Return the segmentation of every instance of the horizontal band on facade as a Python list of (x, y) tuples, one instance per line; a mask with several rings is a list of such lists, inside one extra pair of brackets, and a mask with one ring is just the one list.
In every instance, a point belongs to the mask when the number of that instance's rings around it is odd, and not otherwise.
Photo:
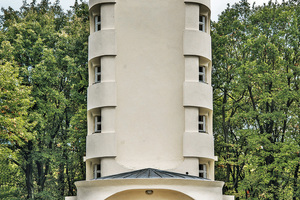
[(89, 3), (89, 9), (90, 9), (94, 6), (98, 4), (111, 3), (116, 3), (116, 0), (90, 0)]
[(115, 30), (113, 29), (106, 29), (108, 30), (103, 30), (92, 33), (89, 37), (89, 54), (88, 56), (89, 60), (100, 56), (111, 55), (116, 55), (116, 49), (115, 34)]
[(207, 59), (211, 60), (211, 36), (207, 33), (201, 31), (195, 30), (187, 30), (187, 28), (184, 32), (184, 54), (185, 56), (190, 55), (201, 56)]
[(184, 0), (185, 3), (196, 3), (204, 5), (210, 9), (211, 7), (211, 5), (210, 0)]
[(96, 134), (88, 135), (87, 137), (86, 144), (86, 160), (94, 158), (108, 157), (112, 157), (116, 156), (115, 134), (116, 133), (94, 133)]
[(115, 106), (117, 105), (116, 94), (116, 83), (114, 82), (100, 82), (102, 83), (97, 83), (92, 85), (88, 87), (88, 98), (87, 109), (90, 110), (95, 108), (108, 107)]
[(207, 159), (215, 160), (214, 151), (214, 141), (213, 136), (212, 134), (200, 133), (197, 132), (193, 133), (185, 132), (183, 138), (183, 156), (186, 157), (209, 158)]
[(206, 108), (210, 110), (213, 110), (213, 105), (212, 101), (213, 97), (212, 92), (212, 86), (208, 84), (201, 82), (184, 82), (184, 89), (183, 94), (184, 92), (183, 105), (186, 106), (199, 107)]
[[(84, 181), (79, 181), (75, 183), (80, 192), (78, 192), (78, 199), (84, 199), (89, 200), (96, 196), (100, 199), (109, 199), (115, 195), (119, 193), (128, 191), (139, 190), (152, 189), (154, 192), (158, 190), (167, 190), (176, 192), (176, 191), (189, 197), (193, 199), (222, 199), (222, 188), (225, 183), (218, 181), (213, 181), (190, 179), (149, 179), (115, 179)], [(202, 198), (205, 197), (210, 197), (208, 198)]]

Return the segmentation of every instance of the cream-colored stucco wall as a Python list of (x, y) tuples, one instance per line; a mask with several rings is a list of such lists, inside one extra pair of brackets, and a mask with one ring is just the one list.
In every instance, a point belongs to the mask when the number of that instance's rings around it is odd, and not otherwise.
[[(180, 179), (122, 179), (118, 180), (102, 180), (84, 181), (76, 182), (76, 186), (78, 190), (77, 200), (92, 200), (96, 199), (103, 200), (110, 200), (109, 197), (114, 197), (117, 193), (121, 194), (123, 192), (133, 190), (137, 191), (142, 190), (153, 190), (153, 194), (157, 191), (164, 190), (168, 190), (169, 194), (175, 191), (184, 194), (182, 196), (197, 200), (223, 200), (222, 191), (223, 182), (213, 181), (190, 180)], [(135, 196), (134, 191), (131, 195)], [(145, 199), (141, 197), (140, 199)], [(132, 196), (128, 196), (128, 198)]]
[[(100, 134), (113, 133), (115, 141), (108, 140), (114, 144), (107, 144), (107, 137), (95, 137), (94, 141), (88, 136), (88, 140), (91, 147), (87, 146), (87, 160), (97, 158), (102, 159), (102, 163), (107, 166), (105, 158), (115, 159), (114, 168), (103, 168), (103, 176), (112, 174), (110, 173), (151, 167), (165, 170), (193, 172), (194, 175), (198, 168), (198, 164), (185, 161), (188, 158), (196, 160), (203, 158), (213, 159), (213, 137), (208, 137), (204, 143), (199, 134), (191, 144), (201, 141), (198, 145), (189, 145), (186, 138), (186, 133), (198, 134), (198, 114), (207, 116), (206, 124), (207, 134), (212, 135), (212, 100), (211, 75), (211, 53), (209, 27), (204, 33), (198, 30), (198, 22), (200, 13), (210, 19), (209, 0), (186, 1), (180, 0), (151, 1), (143, 0), (128, 0), (124, 1), (106, 0), (90, 0), (91, 34), (89, 40), (89, 68), (88, 109), (88, 134), (94, 134), (94, 116), (101, 115), (102, 121), (102, 129)], [(101, 31), (94, 32), (94, 25), (93, 20), (95, 15), (101, 15)], [(204, 66), (206, 73), (205, 82), (199, 82), (198, 77), (199, 65)], [(101, 66), (101, 83), (95, 83), (95, 66)]]
[(117, 144), (117, 162), (129, 168), (137, 169), (151, 167), (161, 169), (170, 169), (175, 168), (183, 161), (182, 152), (182, 138), (184, 130), (183, 88), (184, 74), (183, 37), (185, 6), (183, 0), (128, 0), (126, 1), (118, 1), (115, 6), (116, 8), (116, 42), (118, 46), (117, 52), (116, 63), (117, 97), (116, 120)]

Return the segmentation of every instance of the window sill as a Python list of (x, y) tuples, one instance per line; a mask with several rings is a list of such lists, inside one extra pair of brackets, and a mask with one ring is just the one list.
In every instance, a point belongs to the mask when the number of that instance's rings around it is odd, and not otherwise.
[(93, 85), (100, 83), (102, 82), (100, 81), (96, 82), (94, 82)]
[(198, 131), (198, 133), (203, 133), (208, 134), (208, 132), (204, 131)]
[(102, 132), (100, 131), (96, 131), (91, 134), (97, 134)]
[(207, 82), (203, 81), (199, 81), (199, 83), (209, 84)]

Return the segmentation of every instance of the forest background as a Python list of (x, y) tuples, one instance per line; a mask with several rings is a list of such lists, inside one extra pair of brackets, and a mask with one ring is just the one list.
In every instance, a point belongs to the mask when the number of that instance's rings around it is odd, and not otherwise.
[[(64, 12), (58, 2), (52, 4), (47, 0), (42, 0), (41, 3), (24, 4), (19, 10), (3, 9), (3, 14), (0, 19), (0, 189), (0, 199), (7, 200), (33, 199), (38, 200), (59, 200), (66, 196), (76, 195), (75, 181), (85, 180), (85, 165), (83, 158), (85, 154), (86, 123), (86, 95), (88, 83), (88, 45), (89, 27), (88, 4), (76, 1), (69, 11)], [(214, 99), (214, 124), (215, 154), (220, 158), (216, 165), (216, 180), (225, 181), (224, 193), (235, 195), (237, 199), (278, 199), (296, 200), (300, 199), (300, 182), (299, 178), (300, 154), (300, 106), (299, 102), (300, 66), (300, 0), (290, 0), (280, 3), (269, 3), (262, 6), (251, 6), (246, 0), (242, 0), (238, 3), (230, 6), (219, 16), (218, 22), (212, 22), (213, 75)]]

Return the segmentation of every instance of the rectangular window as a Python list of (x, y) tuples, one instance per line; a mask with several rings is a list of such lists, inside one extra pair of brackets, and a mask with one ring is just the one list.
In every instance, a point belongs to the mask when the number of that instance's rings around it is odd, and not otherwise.
[(93, 170), (94, 178), (95, 179), (102, 177), (101, 176), (101, 165), (99, 164), (95, 164), (94, 167), (94, 172)]
[(200, 66), (199, 69), (199, 81), (202, 82), (206, 82), (205, 73), (205, 67), (204, 66)]
[(95, 69), (95, 83), (101, 82), (101, 66), (96, 66)]
[(207, 168), (205, 164), (199, 164), (199, 177), (203, 178), (207, 178)]
[(95, 116), (95, 133), (100, 133), (101, 131), (101, 116)]
[(206, 30), (205, 31), (206, 21), (206, 17), (202, 15), (200, 15), (199, 18), (199, 30), (205, 32)]
[(199, 133), (200, 132), (206, 132), (205, 121), (205, 116), (201, 115), (199, 115), (198, 126)]
[(100, 16), (95, 16), (94, 20), (95, 22), (95, 32), (102, 30), (101, 29), (101, 16), (99, 15)]

